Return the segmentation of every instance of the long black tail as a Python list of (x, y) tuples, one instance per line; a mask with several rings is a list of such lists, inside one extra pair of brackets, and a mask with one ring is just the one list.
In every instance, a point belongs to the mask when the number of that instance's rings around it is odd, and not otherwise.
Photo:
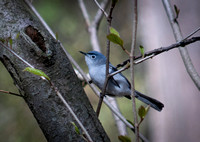
[(164, 104), (163, 104), (159, 101), (153, 98), (147, 96), (135, 90), (135, 97), (141, 101), (147, 104), (148, 105), (149, 105), (153, 108), (159, 111), (161, 111), (164, 106)]

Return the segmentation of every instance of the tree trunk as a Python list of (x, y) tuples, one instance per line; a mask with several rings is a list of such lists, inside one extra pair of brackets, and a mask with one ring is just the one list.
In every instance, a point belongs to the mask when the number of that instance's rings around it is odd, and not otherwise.
[[(96, 115), (88, 99), (83, 90), (80, 82), (76, 76), (68, 59), (60, 46), (60, 43), (53, 38), (36, 17), (28, 8), (28, 6), (21, 0), (2, 0), (0, 3), (0, 39), (8, 40), (11, 36), (13, 44), (11, 48), (10, 44), (9, 47), (21, 57), (27, 61), (36, 68), (45, 72), (64, 97), (87, 130), (92, 138), (96, 142), (110, 141)], [(83, 141), (85, 140), (74, 131), (74, 126), (69, 122), (74, 122), (78, 125), (69, 112), (57, 96), (55, 92), (48, 83), (37, 76), (23, 71), (27, 66), (14, 55), (4, 48), (0, 46), (0, 59), (9, 72), (13, 79), (15, 84), (18, 88), (21, 95), (24, 95), (25, 100), (37, 121), (47, 140), (53, 142), (60, 142)], [(16, 38), (18, 34), (20, 37)]]

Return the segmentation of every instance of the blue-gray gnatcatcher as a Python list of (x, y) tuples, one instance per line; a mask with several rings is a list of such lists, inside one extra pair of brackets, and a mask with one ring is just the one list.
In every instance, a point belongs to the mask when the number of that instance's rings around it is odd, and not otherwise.
[[(85, 55), (85, 60), (89, 70), (89, 73), (93, 83), (100, 89), (102, 90), (104, 85), (106, 72), (106, 57), (102, 54), (96, 51), (91, 51), (87, 53), (81, 51), (79, 52)], [(131, 99), (131, 86), (129, 82), (126, 78), (125, 76), (124, 76), (120, 73), (118, 73), (110, 78), (108, 81), (107, 87), (106, 90), (106, 95), (113, 96), (124, 96), (130, 99)], [(136, 98), (150, 106), (155, 109), (159, 111), (161, 111), (164, 106), (162, 103), (157, 100), (147, 96), (135, 90), (135, 92), (134, 93)], [(117, 71), (117, 70), (110, 62), (109, 65), (109, 73), (113, 73), (113, 72)]]

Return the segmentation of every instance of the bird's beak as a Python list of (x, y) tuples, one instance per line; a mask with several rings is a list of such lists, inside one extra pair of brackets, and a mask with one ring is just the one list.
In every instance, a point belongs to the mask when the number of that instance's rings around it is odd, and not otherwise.
[(85, 55), (87, 55), (87, 53), (80, 51), (79, 52)]

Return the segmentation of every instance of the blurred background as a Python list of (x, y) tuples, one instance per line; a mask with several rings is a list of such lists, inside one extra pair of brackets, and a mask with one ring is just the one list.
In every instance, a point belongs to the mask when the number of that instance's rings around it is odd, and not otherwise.
[[(200, 101), (200, 94), (187, 73), (177, 48), (153, 58), (136, 66), (135, 67), (135, 85), (136, 89), (163, 102), (166, 105), (161, 113), (151, 109), (140, 127), (140, 131), (151, 141), (156, 142), (175, 142), (179, 141), (186, 142), (197, 142), (200, 138), (200, 125), (199, 120), (200, 114), (200, 110), (198, 105)], [(55, 33), (58, 33), (58, 38), (66, 48), (66, 49), (85, 71), (89, 72), (83, 58), (78, 51), (88, 51), (92, 50), (89, 39), (89, 35), (79, 6), (78, 1), (64, 0), (34, 0), (33, 4), (38, 11)], [(0, 141), (9, 142), (44, 142), (46, 141), (31, 112), (25, 103), (22, 98), (0, 93)], [(168, 46), (176, 42), (161, 1), (153, 1), (139, 0), (139, 16), (137, 45), (143, 45), (146, 51), (164, 46)], [(132, 32), (133, 3), (129, 0), (120, 0), (114, 10), (112, 26), (119, 31), (121, 37), (124, 41), (126, 49), (130, 51)], [(170, 4), (175, 5), (180, 9), (180, 14), (178, 20), (184, 37), (200, 26), (200, 0), (194, 0), (187, 1), (177, 0), (172, 0)], [(100, 116), (100, 120), (112, 142), (118, 141), (118, 133), (110, 111), (104, 104)], [(14, 92), (18, 92), (13, 83), (12, 79), (2, 64), (0, 62), (0, 89)], [(188, 50), (196, 70), (200, 75), (200, 41), (188, 46)], [(116, 45), (111, 44), (111, 62), (114, 66), (122, 62), (129, 57)], [(117, 98), (119, 105), (124, 116), (133, 122), (132, 105), (131, 101), (124, 98)], [(106, 48), (106, 21), (103, 17), (99, 31), (99, 40), (102, 52), (105, 54)], [(86, 6), (92, 20), (98, 8), (92, 0), (85, 0)], [(85, 90), (95, 110), (99, 100), (87, 85)], [(128, 78), (130, 78), (130, 72), (126, 71), (122, 73)], [(129, 130), (129, 137), (133, 138), (133, 133)], [(137, 107), (141, 106), (141, 102), (137, 101)], [(199, 32), (194, 36), (200, 36)], [(136, 54), (139, 55), (138, 49)]]

